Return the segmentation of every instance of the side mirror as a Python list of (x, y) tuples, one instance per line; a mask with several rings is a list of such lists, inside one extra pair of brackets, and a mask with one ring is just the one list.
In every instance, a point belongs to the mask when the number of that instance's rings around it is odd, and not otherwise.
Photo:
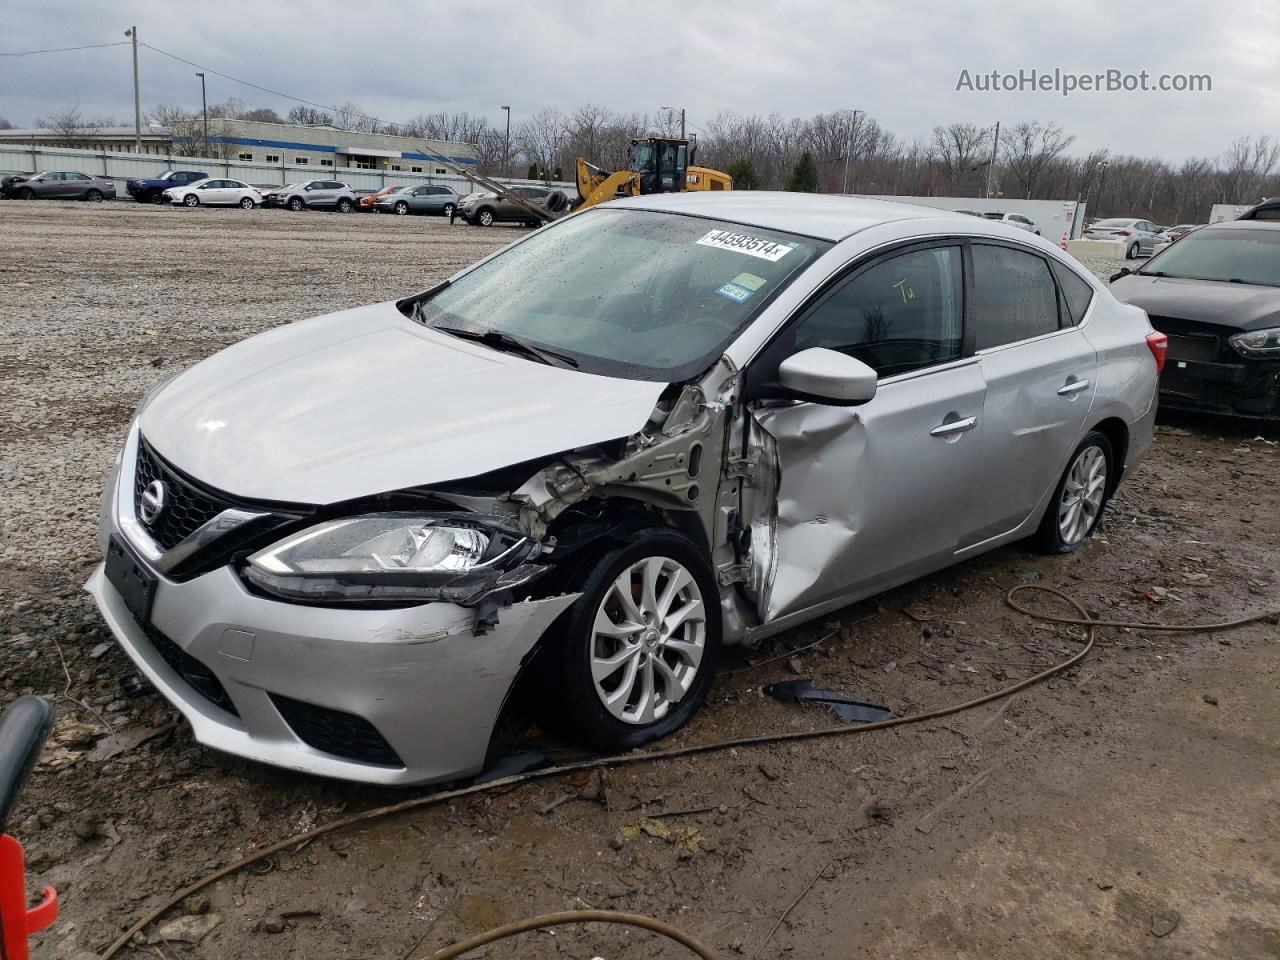
[(1114, 282), (1123, 277), (1129, 275), (1133, 272), (1127, 267), (1123, 267), (1119, 272), (1111, 276), (1108, 281), (1109, 283)]
[(778, 382), (790, 398), (836, 406), (851, 406), (865, 403), (874, 398), (877, 388), (877, 373), (862, 361), (834, 350), (816, 347), (804, 350), (790, 356), (779, 365)]

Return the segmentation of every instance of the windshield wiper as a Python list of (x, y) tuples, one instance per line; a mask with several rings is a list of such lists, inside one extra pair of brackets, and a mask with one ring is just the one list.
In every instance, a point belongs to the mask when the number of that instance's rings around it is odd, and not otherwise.
[(431, 328), (459, 338), (481, 343), (493, 349), (504, 352), (515, 352), (534, 360), (549, 365), (564, 364), (574, 368), (580, 367), (578, 361), (568, 355), (546, 348), (536, 347), (506, 333), (494, 330), (481, 332), (454, 327), (442, 326), (433, 326)]

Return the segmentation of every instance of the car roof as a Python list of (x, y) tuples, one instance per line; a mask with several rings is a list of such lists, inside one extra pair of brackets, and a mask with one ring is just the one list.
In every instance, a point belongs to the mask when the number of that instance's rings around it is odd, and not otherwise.
[(912, 219), (948, 219), (961, 225), (956, 229), (973, 230), (974, 218), (938, 208), (851, 196), (759, 191), (694, 191), (682, 193), (658, 194), (623, 199), (609, 203), (610, 207), (651, 210), (721, 219), (833, 241), (839, 241), (863, 229), (888, 222)]
[(1216, 231), (1220, 229), (1241, 230), (1280, 230), (1280, 221), (1274, 220), (1227, 220), (1205, 225), (1200, 229)]

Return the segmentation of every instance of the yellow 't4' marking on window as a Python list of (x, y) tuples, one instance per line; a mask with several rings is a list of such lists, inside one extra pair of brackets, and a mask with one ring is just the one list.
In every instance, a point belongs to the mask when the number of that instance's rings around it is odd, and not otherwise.
[(911, 287), (907, 286), (907, 279), (905, 278), (892, 285), (894, 288), (899, 289), (903, 302), (907, 302), (916, 298), (916, 295)]

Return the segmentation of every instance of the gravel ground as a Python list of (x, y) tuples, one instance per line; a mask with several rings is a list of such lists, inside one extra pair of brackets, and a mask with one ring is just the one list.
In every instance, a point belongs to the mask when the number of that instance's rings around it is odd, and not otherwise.
[[(725, 956), (1052, 957), (1280, 956), (1277, 818), (1280, 801), (1280, 648), (1273, 623), (1215, 636), (1137, 631), (1109, 635), (1083, 667), (1002, 703), (941, 722), (877, 734), (716, 754), (608, 773), (604, 802), (579, 798), (580, 781), (545, 782), (339, 832), (216, 885), (170, 917), (169, 942), (138, 943), (132, 956), (214, 958), (276, 954), (337, 958), (408, 957), (500, 921), (586, 905), (658, 915), (699, 935)], [(58, 698), (60, 721), (11, 827), (26, 843), (32, 880), (59, 887), (63, 914), (35, 955), (85, 960), (152, 904), (221, 863), (313, 824), (407, 795), (290, 775), (203, 750), (161, 697), (122, 692), (131, 671), (80, 589), (96, 559), (93, 529), (101, 483), (139, 397), (152, 385), (223, 346), (281, 322), (416, 291), (519, 234), (514, 228), (475, 229), (431, 219), (39, 203), (0, 203), (0, 288), (6, 292), (0, 341), (0, 701), (30, 691)], [(1073, 637), (1009, 612), (1004, 591), (1029, 581), (1061, 586), (1101, 616), (1193, 622), (1279, 606), (1280, 445), (1230, 423), (1179, 420), (1161, 424), (1156, 450), (1120, 492), (1094, 546), (1053, 560), (1008, 547), (778, 638), (752, 658), (769, 658), (836, 632), (822, 647), (796, 656), (802, 674), (908, 714), (996, 689), (1073, 649)], [(731, 656), (704, 711), (670, 745), (826, 725), (826, 715), (763, 700), (760, 685), (794, 675), (784, 659), (755, 667)], [(617, 930), (560, 930), (491, 953), (491, 957), (677, 957), (675, 949)], [(110, 759), (91, 752), (109, 727), (152, 738)], [(517, 715), (512, 726), (532, 745), (566, 755)], [(1106, 277), (1115, 263), (1087, 264)]]

